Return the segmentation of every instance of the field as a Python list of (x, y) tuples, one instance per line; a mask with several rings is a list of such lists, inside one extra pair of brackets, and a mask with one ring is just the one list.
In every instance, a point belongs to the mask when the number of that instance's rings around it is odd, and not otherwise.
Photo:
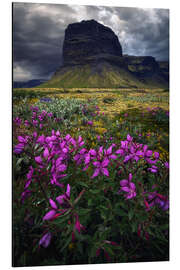
[(36, 88), (32, 89), (13, 89), (13, 245), (13, 266), (62, 265), (104, 263), (140, 262), (151, 261), (169, 261), (169, 93), (168, 89), (123, 89), (57, 88), (47, 89)]

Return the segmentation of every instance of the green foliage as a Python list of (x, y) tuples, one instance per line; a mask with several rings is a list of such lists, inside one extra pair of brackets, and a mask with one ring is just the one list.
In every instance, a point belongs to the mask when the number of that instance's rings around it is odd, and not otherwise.
[(109, 98), (111, 97), (107, 98), (104, 98), (103, 101), (105, 103), (113, 103), (114, 102), (114, 98)]
[[(143, 161), (138, 165), (134, 160), (126, 165), (122, 163), (117, 166), (112, 159), (109, 171), (109, 178), (103, 175), (91, 179), (94, 170), (93, 165), (83, 172), (84, 164), (77, 166), (69, 156), (67, 175), (62, 180), (66, 187), (68, 182), (71, 186), (70, 202), (72, 206), (66, 213), (51, 221), (43, 221), (43, 217), (50, 209), (49, 203), (44, 196), (39, 182), (34, 179), (32, 183), (32, 195), (22, 204), (20, 199), (26, 182), (28, 170), (30, 166), (38, 168), (33, 156), (43, 155), (43, 148), (37, 144), (33, 149), (31, 144), (26, 148), (27, 152), (20, 155), (13, 154), (13, 266), (30, 266), (101, 263), (109, 262), (114, 263), (127, 262), (164, 261), (169, 259), (169, 237), (168, 233), (169, 225), (169, 218), (168, 211), (164, 211), (156, 206), (149, 211), (145, 211), (144, 199), (142, 195), (143, 191), (153, 191), (152, 185), (157, 185), (158, 193), (168, 195), (169, 186), (168, 181), (168, 173), (163, 164), (168, 158), (161, 157), (157, 165), (159, 169), (157, 174), (149, 173), (147, 164)], [(68, 133), (77, 139), (79, 135), (83, 136), (86, 145), (81, 146), (90, 149), (97, 149), (101, 146), (107, 149), (113, 143), (120, 147), (121, 141), (126, 139), (128, 132), (133, 137), (136, 143), (147, 144), (151, 150), (159, 151), (161, 156), (162, 151), (161, 147), (168, 152), (168, 127), (169, 119), (167, 113), (162, 109), (157, 109), (143, 111), (139, 109), (129, 109), (112, 118), (96, 113), (96, 101), (92, 99), (87, 102), (76, 99), (53, 99), (48, 103), (39, 101), (32, 106), (37, 106), (42, 113), (43, 109), (48, 113), (53, 112), (53, 116), (42, 129), (31, 127), (25, 127), (23, 120), (31, 121), (32, 114), (26, 102), (13, 108), (13, 118), (20, 117), (23, 122), (17, 127), (14, 123), (13, 130), (13, 144), (17, 145), (17, 137), (27, 135), (31, 136), (35, 130), (41, 135), (49, 136), (53, 130), (59, 130), (64, 136)], [(120, 180), (127, 179), (129, 171), (133, 173), (133, 181), (136, 185), (137, 196), (127, 201), (121, 191), (119, 194)], [(48, 197), (54, 199), (58, 196), (64, 194), (65, 189), (50, 184), (50, 179), (45, 175), (39, 175), (37, 169), (36, 174)], [(50, 231), (53, 235), (51, 243), (47, 248), (39, 247), (39, 242), (46, 231)], [(79, 233), (75, 228), (76, 216), (77, 212), (81, 224), (86, 228)], [(107, 131), (99, 136), (96, 130), (99, 122)], [(48, 164), (46, 173), (51, 172), (52, 166)], [(53, 118), (61, 118), (61, 122), (56, 122)], [(87, 125), (88, 120), (93, 121), (92, 125)], [(71, 234), (74, 233), (74, 240)]]

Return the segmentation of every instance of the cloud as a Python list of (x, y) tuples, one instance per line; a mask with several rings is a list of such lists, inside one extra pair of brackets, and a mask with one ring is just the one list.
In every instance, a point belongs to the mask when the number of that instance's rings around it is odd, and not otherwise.
[(14, 80), (18, 80), (39, 79), (39, 78), (48, 79), (62, 63), (62, 49), (64, 37), (64, 32), (68, 24), (85, 20), (94, 19), (112, 29), (118, 37), (123, 49), (123, 54), (144, 55), (152, 55), (158, 60), (168, 60), (169, 54), (169, 11), (165, 9), (149, 9), (93, 6), (86, 6), (53, 4), (13, 3), (13, 76)]

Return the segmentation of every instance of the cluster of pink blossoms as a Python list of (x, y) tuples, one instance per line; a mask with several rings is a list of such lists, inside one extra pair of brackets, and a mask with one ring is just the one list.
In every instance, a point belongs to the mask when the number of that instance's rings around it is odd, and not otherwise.
[[(88, 149), (84, 147), (85, 143), (82, 137), (80, 136), (76, 139), (69, 134), (62, 136), (60, 131), (52, 131), (50, 136), (38, 135), (36, 131), (30, 136), (18, 136), (18, 143), (14, 148), (14, 153), (17, 154), (25, 153), (30, 154), (34, 164), (30, 166), (26, 181), (24, 186), (24, 190), (21, 196), (21, 202), (23, 203), (25, 199), (31, 195), (30, 185), (34, 181), (38, 182), (41, 177), (46, 177), (51, 185), (55, 185), (61, 188), (64, 187), (63, 179), (68, 175), (68, 166), (73, 162), (85, 172), (91, 166), (94, 170), (91, 176), (92, 180), (100, 175), (107, 177), (110, 177), (109, 166), (115, 163), (116, 169), (120, 166), (126, 166), (128, 164), (138, 163), (142, 159), (148, 166), (149, 173), (157, 173), (158, 169), (159, 153), (148, 149), (147, 145), (140, 144), (133, 142), (133, 138), (128, 134), (126, 140), (120, 142), (120, 145), (112, 143), (107, 149), (101, 146), (97, 149)], [(51, 221), (66, 213), (71, 210), (72, 206), (70, 199), (70, 191), (71, 187), (68, 183), (66, 192), (56, 197), (56, 201), (49, 197), (50, 210), (44, 215), (43, 220), (47, 220)], [(162, 210), (166, 211), (169, 206), (169, 202), (167, 198), (156, 192), (148, 193), (144, 201), (147, 212), (155, 205), (158, 205)], [(120, 193), (123, 192), (126, 199), (133, 199), (136, 195), (136, 184), (132, 181), (133, 177), (133, 173), (129, 173), (128, 178), (120, 180)], [(46, 232), (41, 239), (39, 243), (41, 246), (46, 247), (49, 245), (52, 236), (50, 232)], [(79, 218), (76, 212), (73, 217), (75, 221), (74, 230), (77, 230), (80, 234), (81, 230), (85, 230), (84, 226), (80, 223)], [(164, 165), (165, 169), (168, 169), (169, 165), (166, 161)], [(71, 238), (74, 239), (74, 233)]]
[[(52, 185), (56, 185), (60, 187), (64, 187), (64, 185), (61, 181), (64, 177), (68, 175), (68, 166), (70, 162), (75, 162), (76, 165), (82, 168), (82, 171), (86, 171), (90, 165), (95, 170), (90, 178), (94, 178), (100, 175), (109, 177), (109, 172), (108, 167), (113, 162), (117, 164), (116, 169), (121, 160), (121, 165), (134, 162), (137, 163), (142, 160), (149, 166), (148, 171), (152, 173), (158, 173), (158, 168), (157, 163), (159, 159), (159, 153), (148, 149), (147, 145), (140, 144), (133, 142), (133, 138), (128, 134), (126, 140), (121, 142), (120, 146), (113, 143), (107, 148), (101, 146), (97, 149), (92, 149), (88, 150), (87, 148), (83, 147), (85, 143), (80, 135), (78, 139), (72, 138), (70, 134), (68, 134), (64, 137), (62, 137), (60, 132), (52, 130), (51, 136), (46, 136), (42, 135), (38, 136), (37, 132), (33, 132), (33, 136), (18, 137), (19, 144), (15, 145), (14, 151), (17, 155), (26, 151), (30, 152), (29, 147), (34, 155), (35, 167), (40, 175), (44, 174), (48, 177)], [(127, 192), (125, 198), (130, 199), (136, 196), (136, 189), (135, 185), (132, 181), (132, 175), (130, 172), (128, 180), (120, 180), (121, 191)], [(30, 195), (30, 191), (27, 188), (30, 184), (33, 177), (33, 169), (31, 165), (23, 195), (23, 199), (26, 194)], [(167, 162), (163, 165), (168, 168)], [(36, 153), (40, 153), (37, 156)]]

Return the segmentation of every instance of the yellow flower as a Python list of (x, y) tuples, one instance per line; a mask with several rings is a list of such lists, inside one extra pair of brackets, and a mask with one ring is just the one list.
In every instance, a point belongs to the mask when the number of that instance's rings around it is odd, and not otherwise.
[(68, 249), (73, 249), (74, 247), (74, 243), (70, 243), (68, 247), (70, 248)]
[(107, 130), (107, 129), (99, 127), (97, 128), (95, 128), (95, 130), (98, 134), (102, 134), (108, 131)]

